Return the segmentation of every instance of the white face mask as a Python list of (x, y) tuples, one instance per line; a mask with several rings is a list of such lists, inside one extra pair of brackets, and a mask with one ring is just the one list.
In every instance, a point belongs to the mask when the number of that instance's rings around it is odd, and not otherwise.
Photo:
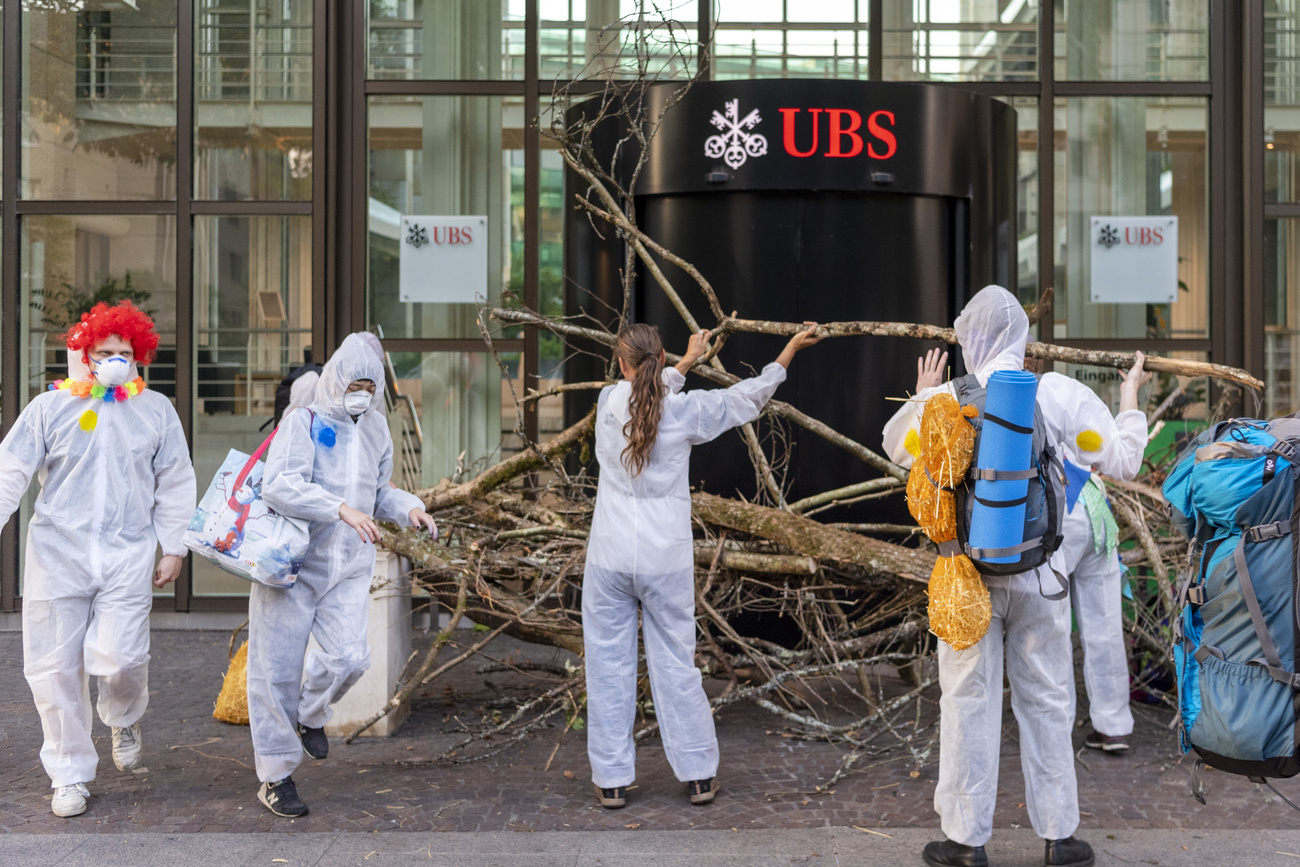
[(131, 379), (134, 364), (122, 355), (115, 355), (97, 362), (94, 368), (94, 375), (98, 383), (107, 387), (114, 387), (122, 385)]
[(358, 416), (367, 411), (370, 407), (374, 396), (366, 390), (355, 392), (350, 392), (344, 395), (343, 405), (350, 416)]

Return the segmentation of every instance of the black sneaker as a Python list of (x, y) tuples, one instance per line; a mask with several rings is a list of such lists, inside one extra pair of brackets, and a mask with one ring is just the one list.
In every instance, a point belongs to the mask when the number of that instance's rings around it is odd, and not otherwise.
[(1085, 737), (1084, 743), (1086, 747), (1110, 753), (1114, 753), (1128, 751), (1130, 747), (1124, 736), (1108, 736), (1090, 729)]
[(696, 805), (706, 804), (714, 800), (717, 790), (712, 777), (706, 780), (690, 781), (687, 786), (688, 796), (691, 804)]
[(321, 760), (327, 758), (329, 751), (329, 743), (323, 728), (312, 728), (300, 725), (298, 731), (304, 750), (312, 759)]
[(1077, 839), (1072, 836), (1061, 840), (1047, 840), (1045, 846), (1045, 866), (1050, 867), (1091, 867), (1095, 862), (1093, 850), (1087, 842)]
[(601, 788), (597, 787), (596, 792), (601, 805), (607, 809), (616, 809), (624, 807), (626, 803), (627, 791), (626, 787), (619, 786), (611, 788)]
[(922, 858), (929, 867), (987, 867), (988, 860), (983, 846), (971, 847), (948, 840), (929, 842), (924, 848)]
[(300, 817), (307, 814), (308, 809), (298, 796), (294, 782), (290, 776), (276, 783), (267, 782), (261, 785), (258, 791), (258, 800), (277, 816), (292, 818)]

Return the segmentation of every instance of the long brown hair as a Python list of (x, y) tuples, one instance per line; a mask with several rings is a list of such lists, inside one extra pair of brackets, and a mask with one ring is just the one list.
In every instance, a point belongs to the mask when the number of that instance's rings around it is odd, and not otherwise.
[(665, 389), (661, 380), (663, 347), (657, 328), (646, 324), (633, 324), (625, 327), (619, 332), (615, 355), (635, 371), (631, 383), (632, 393), (629, 408), (630, 418), (622, 429), (628, 443), (621, 456), (634, 477), (639, 475), (647, 464), (656, 439), (663, 410)]

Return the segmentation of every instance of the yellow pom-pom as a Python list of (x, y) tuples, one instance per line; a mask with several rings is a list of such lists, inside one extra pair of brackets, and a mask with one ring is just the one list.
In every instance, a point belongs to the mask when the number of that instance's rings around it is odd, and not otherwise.
[(921, 452), (921, 443), (919, 435), (915, 429), (909, 429), (904, 442), (904, 446), (908, 453), (914, 458), (919, 457)]
[(125, 385), (126, 389), (131, 396), (134, 396), (138, 394), (138, 385), (134, 382), (130, 382)]
[(79, 425), (82, 430), (88, 432), (93, 431), (97, 424), (97, 414), (92, 410), (87, 410), (79, 417)]
[(1091, 430), (1085, 430), (1078, 434), (1076, 438), (1076, 443), (1081, 450), (1087, 452), (1095, 452), (1100, 450), (1103, 445), (1103, 440), (1101, 436), (1098, 432)]

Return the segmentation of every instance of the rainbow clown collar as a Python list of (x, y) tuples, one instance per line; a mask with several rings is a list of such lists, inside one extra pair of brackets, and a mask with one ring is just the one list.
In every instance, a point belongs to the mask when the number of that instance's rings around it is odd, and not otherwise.
[(123, 385), (110, 387), (88, 381), (77, 381), (70, 379), (57, 380), (49, 386), (49, 390), (54, 391), (63, 390), (70, 391), (74, 397), (96, 399), (108, 402), (123, 402), (143, 392), (147, 386), (141, 376)]

